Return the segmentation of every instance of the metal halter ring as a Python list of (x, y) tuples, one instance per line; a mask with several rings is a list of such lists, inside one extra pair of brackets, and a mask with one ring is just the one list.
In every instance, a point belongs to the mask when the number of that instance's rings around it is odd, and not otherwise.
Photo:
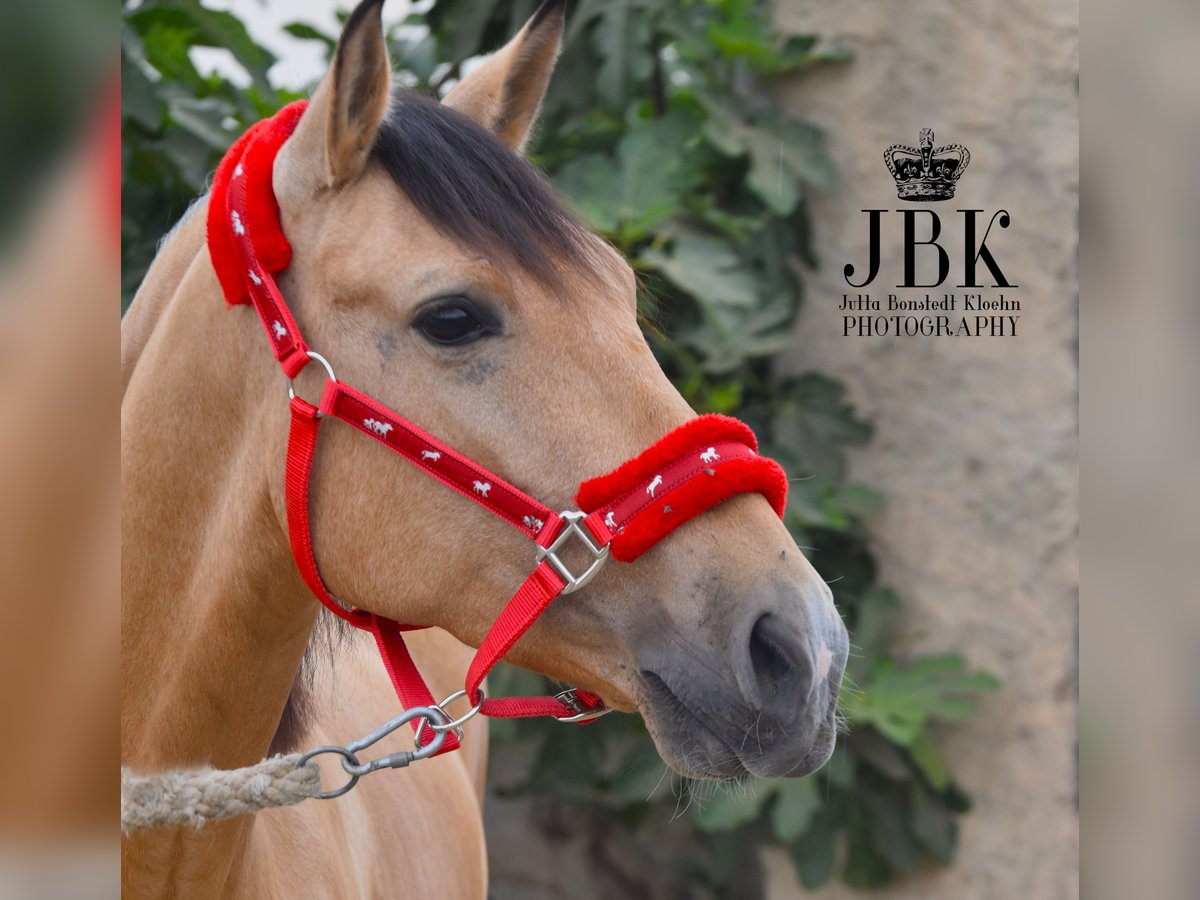
[[(306, 354), (309, 359), (316, 361), (321, 364), (324, 368), (330, 381), (336, 382), (338, 380), (330, 363), (320, 354), (309, 349)], [(294, 387), (294, 379), (286, 378), (289, 401), (295, 399), (296, 395)]]
[[(478, 688), (479, 702), (460, 717), (440, 724), (425, 718), (418, 725), (414, 738), (416, 746), (420, 747), (426, 725), (436, 733), (444, 733), (452, 729), (460, 741), (465, 737), (461, 726), (479, 713), (486, 698), (486, 694), (482, 688)], [(445, 707), (459, 698), (465, 697), (467, 693), (466, 689), (461, 689), (449, 695), (433, 707), (442, 713), (444, 717), (449, 718), (449, 714), (445, 712)]]

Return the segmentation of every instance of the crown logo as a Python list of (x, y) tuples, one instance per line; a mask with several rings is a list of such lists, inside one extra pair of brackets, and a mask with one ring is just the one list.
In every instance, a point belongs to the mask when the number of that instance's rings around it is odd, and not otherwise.
[(933, 148), (934, 132), (928, 128), (922, 128), (919, 134), (919, 148), (896, 144), (890, 146), (883, 154), (888, 169), (897, 183), (897, 194), (900, 199), (912, 201), (935, 201), (953, 198), (955, 185), (970, 161), (970, 154), (962, 144), (954, 144)]

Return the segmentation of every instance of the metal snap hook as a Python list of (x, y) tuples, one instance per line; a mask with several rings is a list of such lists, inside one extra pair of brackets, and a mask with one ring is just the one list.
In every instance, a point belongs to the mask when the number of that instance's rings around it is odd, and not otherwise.
[[(406, 710), (379, 728), (346, 746), (326, 745), (309, 750), (298, 759), (297, 767), (302, 766), (321, 754), (335, 754), (341, 757), (341, 766), (350, 777), (346, 783), (335, 789), (314, 794), (318, 799), (332, 799), (343, 795), (352, 789), (363, 775), (386, 768), (402, 768), (414, 761), (432, 756), (439, 752), (446, 739), (446, 729), (450, 727), (446, 713), (437, 706), (429, 707), (416, 707)], [(411, 751), (402, 751), (364, 762), (359, 759), (358, 753), (374, 744), (405, 724), (418, 718), (438, 729), (429, 744)]]

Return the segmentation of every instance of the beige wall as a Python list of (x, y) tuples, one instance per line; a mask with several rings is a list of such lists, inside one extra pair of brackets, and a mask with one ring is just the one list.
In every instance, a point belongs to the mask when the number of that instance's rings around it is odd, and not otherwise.
[[(775, 14), (783, 29), (843, 39), (857, 54), (853, 62), (805, 74), (783, 89), (787, 108), (827, 130), (843, 183), (811, 202), (820, 269), (812, 274), (789, 369), (826, 371), (846, 381), (859, 410), (877, 426), (875, 442), (852, 460), (852, 475), (887, 492), (889, 507), (872, 525), (884, 580), (899, 590), (904, 604), (901, 645), (912, 652), (958, 650), (1002, 679), (1003, 686), (970, 724), (944, 730), (943, 748), (977, 807), (964, 821), (958, 863), (884, 892), (888, 898), (979, 900), (1056, 900), (1076, 896), (1077, 818), (1075, 804), (1076, 441), (1077, 43), (1078, 6), (1071, 0), (911, 0), (907, 2), (779, 0)], [(937, 144), (962, 142), (973, 156), (953, 202), (934, 204), (947, 226), (952, 278), (960, 265), (961, 231), (951, 218), (958, 207), (1009, 210), (1013, 224), (987, 241), (1023, 303), (1017, 338), (858, 338), (841, 336), (842, 265), (866, 266), (865, 208), (900, 208), (881, 156), (890, 143), (915, 144), (920, 127), (933, 127)], [(801, 895), (785, 859), (769, 859), (773, 900)], [(885, 244), (879, 286), (900, 281), (899, 241)], [(820, 896), (845, 897), (851, 893), (836, 886)]]

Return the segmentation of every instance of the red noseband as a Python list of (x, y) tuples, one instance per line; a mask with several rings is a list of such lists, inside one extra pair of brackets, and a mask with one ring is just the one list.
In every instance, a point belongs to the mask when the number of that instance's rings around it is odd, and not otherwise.
[[(485, 676), (557, 596), (585, 586), (609, 557), (631, 563), (678, 526), (731, 496), (743, 493), (764, 494), (778, 515), (783, 515), (787, 491), (786, 475), (776, 463), (759, 455), (752, 430), (736, 419), (712, 414), (691, 419), (609, 474), (582, 483), (577, 496), (579, 511), (555, 512), (374, 399), (337, 380), (329, 363), (308, 349), (274, 279), (290, 263), (291, 247), (283, 234), (272, 184), (273, 161), (303, 114), (304, 102), (297, 102), (248, 130), (231, 148), (217, 170), (208, 208), (208, 247), (228, 304), (253, 303), (275, 356), (290, 380), (315, 358), (325, 367), (328, 378), (319, 407), (291, 395), (291, 422), (286, 463), (286, 496), (289, 537), (298, 569), (315, 596), (336, 615), (374, 635), (385, 667), (404, 706), (437, 706), (404, 643), (402, 633), (412, 627), (338, 601), (327, 588), (318, 570), (311, 536), (309, 482), (322, 419), (335, 418), (394, 451), (442, 483), (480, 505), (531, 539), (536, 545), (536, 566), (488, 631), (468, 670), (464, 689), (441, 703), (465, 694), (475, 711), (496, 717), (552, 716), (564, 721), (590, 721), (606, 710), (599, 696), (575, 689), (553, 697), (484, 699), (480, 686)], [(571, 541), (580, 543), (591, 557), (582, 571), (572, 571), (557, 555)], [(452, 723), (434, 727), (447, 733), (441, 753), (458, 746)]]

